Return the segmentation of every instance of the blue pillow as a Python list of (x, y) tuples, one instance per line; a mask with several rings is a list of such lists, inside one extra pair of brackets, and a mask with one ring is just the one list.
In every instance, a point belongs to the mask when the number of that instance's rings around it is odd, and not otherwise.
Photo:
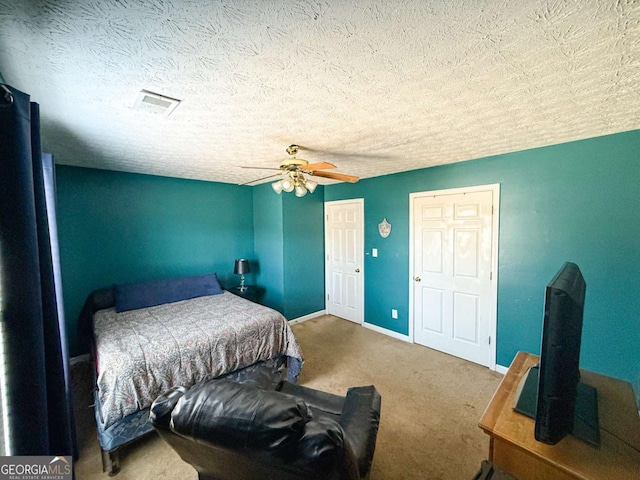
[(148, 282), (115, 286), (115, 306), (116, 312), (121, 312), (164, 304), (202, 296), (221, 294), (222, 289), (215, 273), (203, 275), (150, 281)]

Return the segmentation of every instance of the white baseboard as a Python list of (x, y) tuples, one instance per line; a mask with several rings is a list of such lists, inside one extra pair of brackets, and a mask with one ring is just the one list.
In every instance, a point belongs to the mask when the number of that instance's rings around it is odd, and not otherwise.
[[(376, 325), (364, 322), (362, 327), (368, 328), (379, 333), (387, 335), (392, 337), (409, 343), (413, 343), (411, 336), (401, 334), (391, 330), (380, 327)], [(508, 367), (496, 364), (495, 369), (496, 372), (504, 375), (508, 372)]]
[(326, 314), (326, 311), (321, 311), (315, 312), (288, 321), (289, 325), (293, 325), (307, 321), (312, 319), (317, 318)]
[(385, 335), (410, 343), (413, 343), (408, 335), (404, 335), (394, 331), (372, 324), (364, 322), (362, 325), (364, 327)]
[[(413, 343), (412, 337), (369, 323), (363, 322), (362, 326), (374, 331), (408, 343)], [(328, 314), (326, 311), (318, 311), (289, 321), (289, 324), (292, 325), (316, 318), (320, 316)], [(505, 376), (509, 367), (496, 364), (495, 367), (495, 371)]]

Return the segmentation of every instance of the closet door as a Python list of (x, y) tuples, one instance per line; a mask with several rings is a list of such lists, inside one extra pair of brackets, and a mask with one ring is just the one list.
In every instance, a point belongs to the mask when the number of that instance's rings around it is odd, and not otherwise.
[(412, 287), (414, 330), (414, 342), (486, 366), (491, 364), (491, 336), (494, 306), (491, 292), (492, 280), (493, 192), (489, 190), (464, 193), (416, 194), (412, 196)]

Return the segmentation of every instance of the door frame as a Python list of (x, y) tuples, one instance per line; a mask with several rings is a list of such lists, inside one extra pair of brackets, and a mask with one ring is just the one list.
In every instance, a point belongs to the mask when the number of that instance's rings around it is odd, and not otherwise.
[(414, 315), (414, 270), (414, 212), (414, 198), (428, 196), (453, 195), (486, 191), (492, 191), (492, 232), (490, 294), (490, 314), (489, 323), (490, 338), (489, 361), (488, 368), (495, 371), (496, 367), (497, 325), (498, 272), (499, 226), (500, 211), (499, 207), (500, 193), (500, 183), (430, 191), (409, 193), (409, 303), (409, 341), (415, 344), (414, 335), (415, 322)]
[(365, 287), (365, 278), (366, 270), (364, 264), (364, 198), (357, 198), (353, 199), (349, 199), (324, 202), (324, 231), (325, 243), (324, 247), (325, 277), (325, 313), (328, 314), (328, 307), (327, 296), (331, 290), (331, 281), (329, 273), (328, 263), (329, 239), (327, 226), (328, 220), (328, 206), (350, 203), (355, 203), (359, 204), (361, 215), (359, 228), (361, 232), (360, 239), (358, 247), (362, 261), (362, 265), (360, 267), (361, 295), (358, 300), (360, 304), (359, 306), (360, 316), (359, 321), (354, 323), (364, 326), (364, 309)]

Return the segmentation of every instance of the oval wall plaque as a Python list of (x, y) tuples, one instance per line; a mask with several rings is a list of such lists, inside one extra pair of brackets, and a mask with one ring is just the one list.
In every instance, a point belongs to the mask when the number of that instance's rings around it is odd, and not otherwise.
[(385, 216), (382, 222), (378, 224), (378, 229), (380, 234), (382, 238), (386, 238), (390, 235), (392, 226), (391, 225), (387, 220)]

